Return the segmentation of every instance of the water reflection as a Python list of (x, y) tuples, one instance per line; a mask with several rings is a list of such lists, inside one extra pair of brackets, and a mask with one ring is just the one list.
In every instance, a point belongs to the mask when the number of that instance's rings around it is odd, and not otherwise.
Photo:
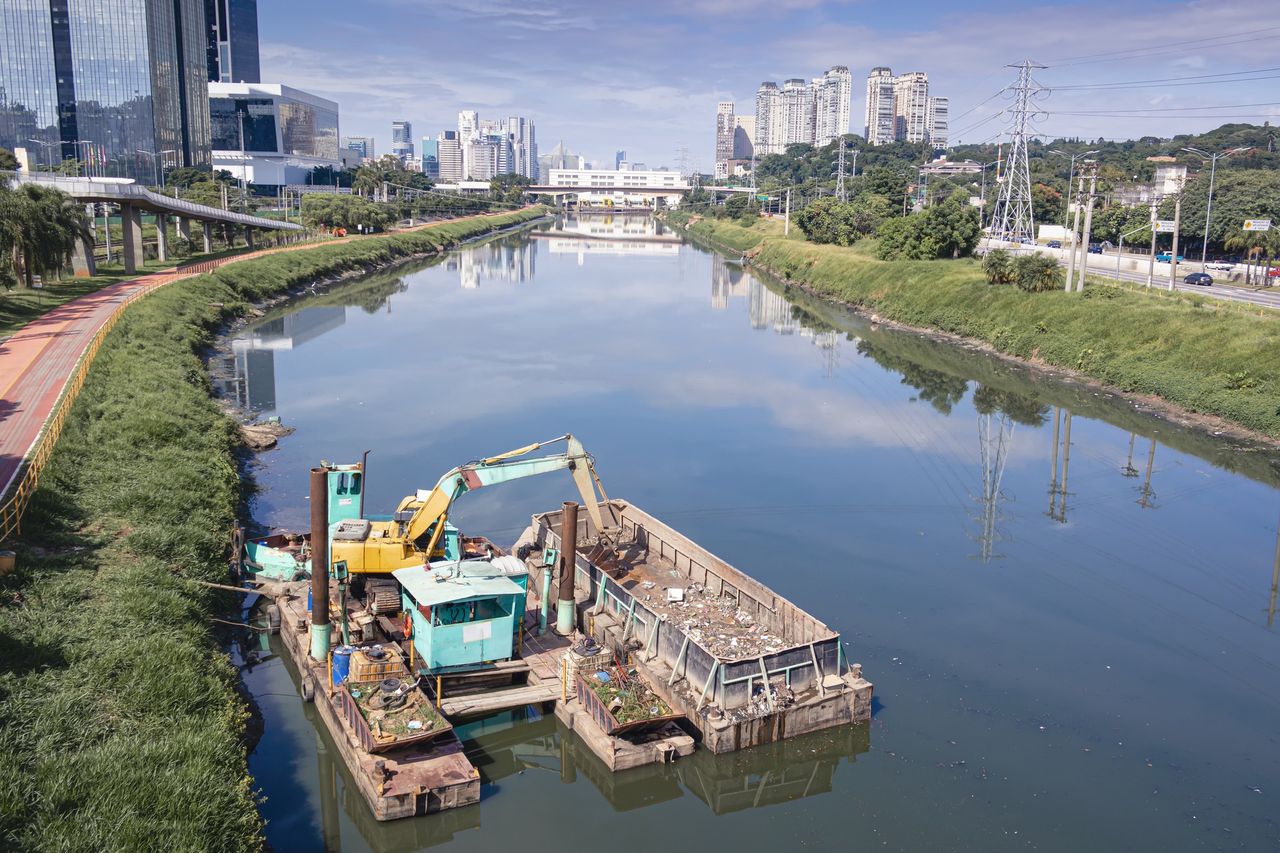
[(535, 270), (536, 245), (523, 237), (513, 235), (475, 245), (466, 251), (449, 254), (445, 262), (447, 269), (457, 272), (463, 289), (477, 289), (483, 282), (513, 284), (525, 283), (533, 278)]
[(575, 255), (581, 267), (588, 255), (607, 256), (636, 256), (677, 257), (684, 241), (668, 230), (665, 224), (647, 215), (605, 214), (564, 215), (549, 229), (532, 231), (530, 236), (537, 238), (552, 255)]

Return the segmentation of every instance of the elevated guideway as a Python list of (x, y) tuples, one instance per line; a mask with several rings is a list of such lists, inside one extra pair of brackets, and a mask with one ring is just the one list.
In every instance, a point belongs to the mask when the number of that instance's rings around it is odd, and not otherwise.
[[(141, 214), (146, 211), (160, 218), (176, 217), (178, 237), (191, 240), (191, 222), (200, 223), (205, 253), (212, 251), (212, 224), (217, 223), (243, 228), (246, 239), (252, 247), (254, 230), (303, 233), (302, 225), (207, 206), (157, 193), (131, 180), (103, 178), (68, 177), (41, 173), (20, 173), (15, 176), (18, 184), (26, 183), (55, 188), (70, 195), (78, 202), (116, 204), (120, 209), (123, 232), (122, 252), (125, 274), (135, 275), (143, 256)], [(91, 275), (95, 272), (91, 245), (81, 245), (72, 262), (77, 275)], [(157, 258), (162, 261), (168, 259), (165, 229), (157, 229)]]

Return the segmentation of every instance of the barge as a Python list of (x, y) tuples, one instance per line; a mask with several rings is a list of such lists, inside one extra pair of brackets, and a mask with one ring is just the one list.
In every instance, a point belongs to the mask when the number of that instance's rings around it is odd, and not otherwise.
[[(466, 757), (453, 726), (465, 720), (532, 706), (552, 711), (611, 772), (678, 761), (700, 748), (717, 754), (774, 743), (792, 736), (870, 720), (873, 686), (846, 657), (840, 635), (811, 615), (626, 500), (609, 500), (580, 444), (568, 435), (569, 455), (519, 460), (540, 444), (460, 467), (442, 478), (435, 491), (406, 498), (376, 545), (360, 535), (371, 527), (363, 512), (364, 466), (327, 466), (311, 471), (311, 533), (253, 544), (256, 568), (265, 564), (260, 545), (277, 550), (278, 579), (264, 587), (273, 600), (268, 614), (300, 672), (302, 696), (312, 701), (374, 818), (384, 822), (478, 803), (481, 775)], [(445, 520), (452, 500), (436, 502), (441, 487), (459, 494), (519, 471), (535, 472), (570, 469), (585, 503), (535, 515), (509, 553), (481, 538), (465, 539)], [(369, 555), (386, 556), (393, 538), (398, 557), (379, 575)], [(361, 560), (361, 576), (353, 577), (347, 562)]]

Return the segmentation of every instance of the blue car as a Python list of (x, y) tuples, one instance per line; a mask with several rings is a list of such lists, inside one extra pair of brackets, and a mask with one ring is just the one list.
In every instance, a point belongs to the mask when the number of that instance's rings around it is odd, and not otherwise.
[[(1164, 263), (1168, 263), (1172, 261), (1172, 252), (1162, 252), (1156, 255), (1156, 261)], [(1186, 259), (1180, 254), (1177, 258), (1177, 262), (1181, 263)]]

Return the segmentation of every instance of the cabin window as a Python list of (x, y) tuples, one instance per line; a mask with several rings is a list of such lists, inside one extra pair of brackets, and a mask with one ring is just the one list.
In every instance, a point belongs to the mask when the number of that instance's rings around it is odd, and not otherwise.
[(360, 494), (362, 474), (358, 473), (344, 473), (339, 476), (337, 484), (337, 494), (344, 495), (356, 495)]
[(452, 625), (498, 618), (510, 615), (511, 611), (506, 602), (493, 599), (438, 605), (434, 608), (434, 625)]

